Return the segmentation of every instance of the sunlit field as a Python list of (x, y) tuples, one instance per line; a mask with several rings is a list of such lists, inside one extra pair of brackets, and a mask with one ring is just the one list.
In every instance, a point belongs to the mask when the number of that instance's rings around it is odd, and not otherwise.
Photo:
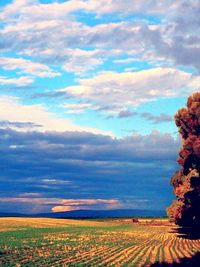
[(167, 263), (166, 267), (173, 263), (177, 266), (185, 266), (183, 262), (194, 260), (200, 250), (200, 240), (185, 238), (176, 233), (174, 225), (169, 223), (166, 219), (141, 219), (138, 223), (133, 223), (130, 219), (106, 220), (69, 220), (61, 219), (31, 218), (0, 218), (0, 266), (152, 266), (163, 266), (159, 264)]

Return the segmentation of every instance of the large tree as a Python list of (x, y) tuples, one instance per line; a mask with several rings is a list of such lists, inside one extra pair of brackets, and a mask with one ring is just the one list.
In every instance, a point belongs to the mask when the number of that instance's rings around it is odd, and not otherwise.
[(179, 110), (175, 116), (175, 122), (179, 130), (181, 137), (182, 142), (182, 146), (179, 153), (178, 163), (181, 165), (181, 169), (174, 174), (171, 179), (171, 184), (174, 188), (174, 192), (177, 198), (172, 204), (171, 206), (167, 208), (167, 213), (170, 218), (170, 220), (181, 226), (200, 227), (200, 92), (197, 92), (188, 98), (187, 107)]

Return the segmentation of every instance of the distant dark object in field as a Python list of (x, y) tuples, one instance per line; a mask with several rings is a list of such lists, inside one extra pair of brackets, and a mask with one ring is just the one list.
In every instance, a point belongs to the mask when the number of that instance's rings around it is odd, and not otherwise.
[(139, 221), (139, 219), (137, 218), (132, 218), (132, 222), (134, 223), (138, 223)]
[(175, 116), (175, 121), (181, 135), (182, 141), (182, 146), (179, 153), (178, 163), (183, 167), (173, 175), (171, 179), (171, 184), (174, 188), (174, 192), (177, 198), (167, 210), (167, 213), (171, 221), (175, 222), (178, 225), (183, 227), (185, 226), (194, 228), (200, 230), (200, 92), (197, 92), (188, 98), (187, 104), (187, 108), (180, 109)]

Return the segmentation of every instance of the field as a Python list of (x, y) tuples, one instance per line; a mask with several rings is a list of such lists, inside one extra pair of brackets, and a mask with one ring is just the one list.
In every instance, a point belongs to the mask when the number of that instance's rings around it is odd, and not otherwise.
[(80, 266), (173, 266), (200, 266), (199, 254), (200, 250), (200, 239), (187, 238), (177, 233), (174, 225), (163, 219), (158, 219), (154, 220), (148, 219), (139, 220), (139, 223), (132, 223), (131, 220), (107, 220), (103, 221), (91, 220), (71, 220), (57, 219), (35, 218), (0, 218), (0, 266)]

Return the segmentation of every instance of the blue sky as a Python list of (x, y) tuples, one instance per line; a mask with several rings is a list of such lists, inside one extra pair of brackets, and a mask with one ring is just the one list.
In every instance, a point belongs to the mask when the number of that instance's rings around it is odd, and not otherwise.
[(36, 212), (63, 211), (79, 209), (110, 209), (114, 208), (165, 209), (173, 199), (172, 189), (169, 184), (170, 177), (178, 167), (176, 163), (176, 159), (180, 145), (178, 130), (174, 124), (173, 117), (177, 110), (185, 105), (188, 96), (199, 89), (200, 51), (198, 31), (200, 22), (198, 16), (200, 9), (199, 1), (193, 0), (185, 1), (103, 0), (72, 0), (66, 1), (17, 0), (0, 2), (0, 118), (1, 168), (0, 211), (15, 211), (29, 213)]

